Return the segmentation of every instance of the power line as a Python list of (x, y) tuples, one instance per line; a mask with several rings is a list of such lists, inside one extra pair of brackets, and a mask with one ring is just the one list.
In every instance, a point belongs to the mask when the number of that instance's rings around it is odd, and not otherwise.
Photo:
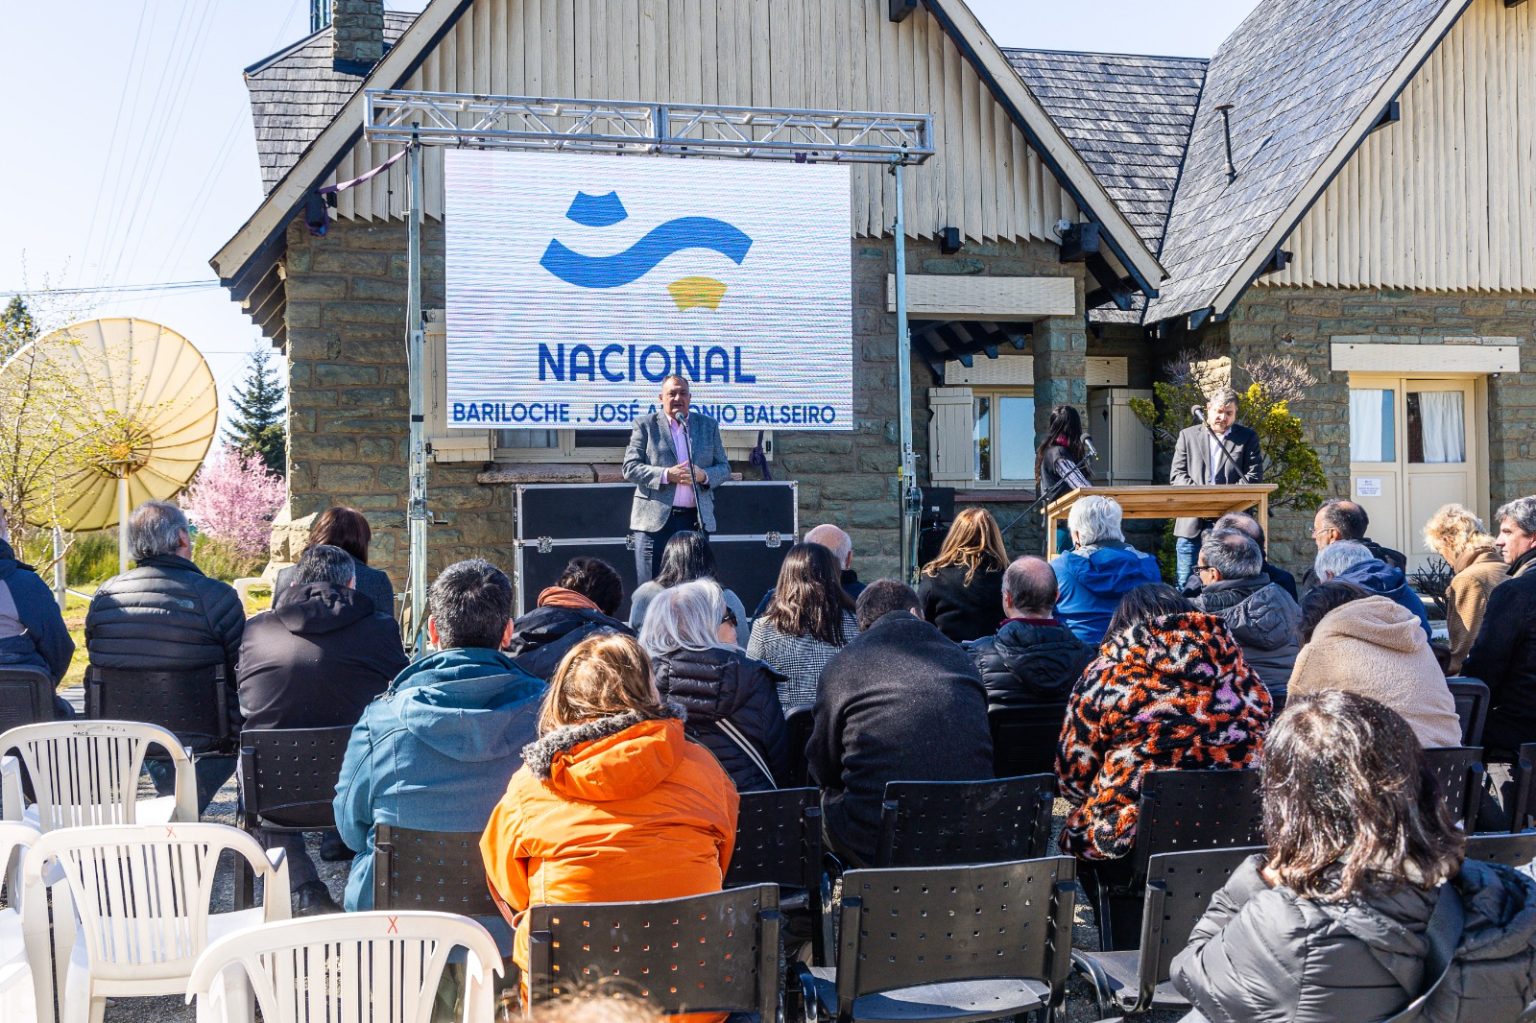
[(217, 280), (189, 280), (170, 282), (91, 286), (68, 288), (49, 288), (0, 290), (0, 297), (43, 295), (86, 295), (195, 290), (221, 287)]

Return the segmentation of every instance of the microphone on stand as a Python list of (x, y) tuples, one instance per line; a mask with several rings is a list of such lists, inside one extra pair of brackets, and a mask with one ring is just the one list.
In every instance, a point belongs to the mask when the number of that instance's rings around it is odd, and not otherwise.
[(1195, 422), (1203, 423), (1205, 421), (1204, 410), (1198, 405), (1194, 405), (1190, 407), (1191, 416)]
[(1082, 444), (1086, 455), (1088, 459), (1097, 460), (1099, 457), (1090, 435), (1084, 434), (1082, 437)]
[[(683, 412), (679, 410), (673, 413), (671, 418), (682, 428), (683, 452), (684, 463), (689, 467), (690, 476), (692, 474), (693, 466), (689, 441), (687, 419)], [(702, 519), (702, 513), (699, 507), (699, 487), (695, 482), (690, 484), (692, 488), (695, 502), (694, 506), (696, 525), (699, 532), (705, 532)]]

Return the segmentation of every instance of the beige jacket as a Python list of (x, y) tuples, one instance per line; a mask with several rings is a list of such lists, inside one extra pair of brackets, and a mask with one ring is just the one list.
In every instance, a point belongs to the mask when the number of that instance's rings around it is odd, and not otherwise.
[(1489, 596), (1494, 588), (1511, 578), (1506, 571), (1508, 567), (1492, 545), (1483, 545), (1464, 552), (1453, 565), (1454, 575), (1447, 592), (1447, 626), (1451, 650), (1449, 674), (1458, 674), (1474, 640), (1477, 636)]
[(1352, 692), (1377, 700), (1404, 716), (1424, 747), (1460, 746), (1461, 728), (1452, 697), (1417, 616), (1384, 596), (1369, 596), (1341, 606), (1326, 614), (1298, 655), (1289, 688), (1289, 698), (1330, 688)]

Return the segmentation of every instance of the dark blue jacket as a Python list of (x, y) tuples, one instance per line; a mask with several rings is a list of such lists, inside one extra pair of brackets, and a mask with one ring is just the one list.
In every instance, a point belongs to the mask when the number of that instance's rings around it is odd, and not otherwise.
[(1137, 586), (1162, 581), (1156, 558), (1126, 545), (1087, 547), (1087, 553), (1074, 551), (1059, 555), (1050, 562), (1059, 583), (1056, 618), (1084, 642), (1095, 648), (1102, 642), (1110, 620), (1122, 597)]
[(1404, 572), (1382, 561), (1373, 559), (1350, 566), (1335, 578), (1360, 586), (1373, 594), (1385, 596), (1412, 612), (1418, 617), (1427, 637), (1432, 639), (1433, 635), (1425, 607), (1419, 597), (1408, 584)]
[(352, 733), (337, 784), (334, 812), (338, 833), (349, 847), (360, 851), (351, 865), (344, 905), (350, 911), (373, 908), (373, 841), (375, 825), (382, 823), (426, 831), (481, 832), (522, 760), (522, 747), (537, 738), (537, 721), (546, 686), (498, 651), (481, 648), (455, 648), (431, 654), (404, 669), (385, 693), (369, 704)]
[(0, 666), (32, 666), (47, 670), (56, 685), (67, 671), (75, 648), (51, 590), (30, 566), (18, 561), (10, 544), (0, 538)]

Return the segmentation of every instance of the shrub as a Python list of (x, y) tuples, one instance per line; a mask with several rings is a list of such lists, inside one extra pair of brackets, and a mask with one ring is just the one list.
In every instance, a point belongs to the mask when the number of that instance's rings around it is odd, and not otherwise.
[(259, 456), (224, 447), (214, 458), (205, 463), (182, 498), (180, 503), (202, 535), (227, 547), (243, 559), (262, 559), (268, 547), (271, 521), (285, 497), (285, 484), (282, 478), (267, 471)]

